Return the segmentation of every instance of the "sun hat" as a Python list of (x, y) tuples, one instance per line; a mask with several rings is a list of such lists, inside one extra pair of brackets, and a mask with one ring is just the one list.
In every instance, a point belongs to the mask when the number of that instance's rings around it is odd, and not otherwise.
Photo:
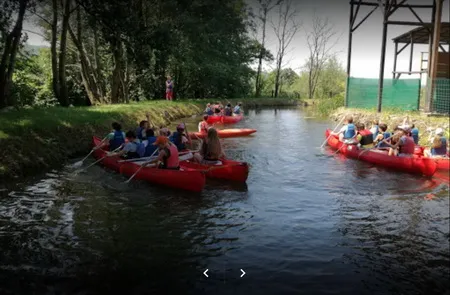
[(409, 125), (399, 125), (397, 128), (402, 130), (406, 132), (409, 132), (410, 128)]
[(443, 135), (444, 131), (442, 128), (437, 128), (435, 131), (436, 135)]
[(158, 136), (156, 140), (153, 144), (154, 145), (166, 144), (170, 141), (169, 140), (166, 136)]

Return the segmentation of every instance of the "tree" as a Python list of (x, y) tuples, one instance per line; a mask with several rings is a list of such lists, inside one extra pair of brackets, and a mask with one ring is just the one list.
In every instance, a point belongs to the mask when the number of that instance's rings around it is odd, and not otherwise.
[[(13, 105), (13, 102), (7, 100), (10, 98), (9, 93), (11, 87), (12, 77), (14, 71), (15, 61), (22, 35), (22, 30), (24, 18), (28, 3), (28, 0), (19, 0), (18, 6), (17, 18), (14, 26), (10, 32), (3, 32), (6, 36), (3, 48), (3, 52), (0, 64), (0, 108), (4, 107), (8, 105)], [(17, 5), (17, 1), (7, 1), (5, 3), (11, 2), (9, 8), (12, 12)], [(4, 5), (3, 9), (9, 6)], [(5, 24), (5, 29), (8, 27)]]
[(329, 22), (327, 18), (323, 19), (314, 14), (312, 25), (312, 29), (307, 34), (307, 44), (309, 51), (309, 56), (305, 66), (308, 73), (308, 96), (310, 99), (314, 98), (315, 92), (324, 66), (331, 55), (331, 51), (336, 43), (337, 39), (333, 44), (333, 39), (336, 35), (336, 31), (333, 29), (333, 25)]
[(270, 61), (274, 57), (270, 58), (267, 54), (268, 52), (265, 48), (266, 29), (267, 17), (268, 13), (274, 8), (282, 2), (282, 0), (258, 0), (260, 7), (259, 15), (258, 17), (261, 22), (262, 37), (260, 49), (258, 59), (258, 66), (256, 75), (255, 88), (255, 96), (258, 97), (261, 95), (262, 85), (261, 75), (262, 69), (262, 62), (267, 56)]
[(300, 27), (300, 23), (297, 19), (298, 13), (297, 9), (293, 5), (293, 0), (285, 0), (279, 7), (278, 16), (278, 20), (276, 23), (272, 22), (272, 26), (274, 30), (278, 42), (277, 46), (276, 63), (275, 91), (274, 96), (278, 97), (279, 90), (280, 84), (280, 76), (284, 58), (287, 53), (287, 50), (291, 42), (298, 31)]

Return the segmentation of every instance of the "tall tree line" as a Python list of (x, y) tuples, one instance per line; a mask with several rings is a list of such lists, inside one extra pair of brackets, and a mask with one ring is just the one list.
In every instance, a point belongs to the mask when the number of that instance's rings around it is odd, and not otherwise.
[(50, 71), (49, 94), (62, 106), (119, 103), (137, 100), (160, 98), (164, 97), (166, 76), (171, 75), (175, 82), (175, 95), (182, 98), (237, 97), (250, 94), (252, 87), (251, 82), (254, 72), (249, 65), (265, 52), (269, 54), (259, 42), (249, 36), (248, 31), (252, 21), (243, 0), (213, 1), (193, 0), (52, 0), (4, 0), (0, 11), (0, 107), (17, 105), (24, 97), (15, 95), (19, 86), (14, 83), (16, 58), (26, 58), (23, 50), (26, 34), (35, 33), (23, 28), (27, 22), (36, 26), (51, 46), (47, 55)]

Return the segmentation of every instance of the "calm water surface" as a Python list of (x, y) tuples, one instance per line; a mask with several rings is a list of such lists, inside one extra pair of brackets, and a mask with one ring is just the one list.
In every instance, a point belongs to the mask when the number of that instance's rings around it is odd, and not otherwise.
[[(124, 177), (96, 166), (83, 174), (73, 175), (69, 168), (49, 173), (40, 179), (0, 192), (0, 294), (278, 294), (449, 294), (450, 285), (449, 222), (449, 190), (446, 181), (392, 172), (338, 156), (318, 148), (324, 140), (324, 129), (331, 124), (308, 117), (299, 109), (251, 110), (246, 120), (235, 126), (259, 129), (253, 137), (224, 140), (227, 156), (249, 162), (251, 170), (246, 186), (210, 181), (202, 194), (194, 194), (153, 186), (144, 182), (123, 185)], [(201, 274), (208, 268), (208, 278)], [(242, 279), (240, 268), (247, 272)]]

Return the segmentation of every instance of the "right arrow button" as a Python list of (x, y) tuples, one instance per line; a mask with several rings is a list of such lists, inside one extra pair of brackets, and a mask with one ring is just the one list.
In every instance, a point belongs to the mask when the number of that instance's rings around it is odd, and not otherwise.
[(240, 277), (242, 278), (246, 273), (245, 272), (243, 269), (240, 269), (242, 273)]

